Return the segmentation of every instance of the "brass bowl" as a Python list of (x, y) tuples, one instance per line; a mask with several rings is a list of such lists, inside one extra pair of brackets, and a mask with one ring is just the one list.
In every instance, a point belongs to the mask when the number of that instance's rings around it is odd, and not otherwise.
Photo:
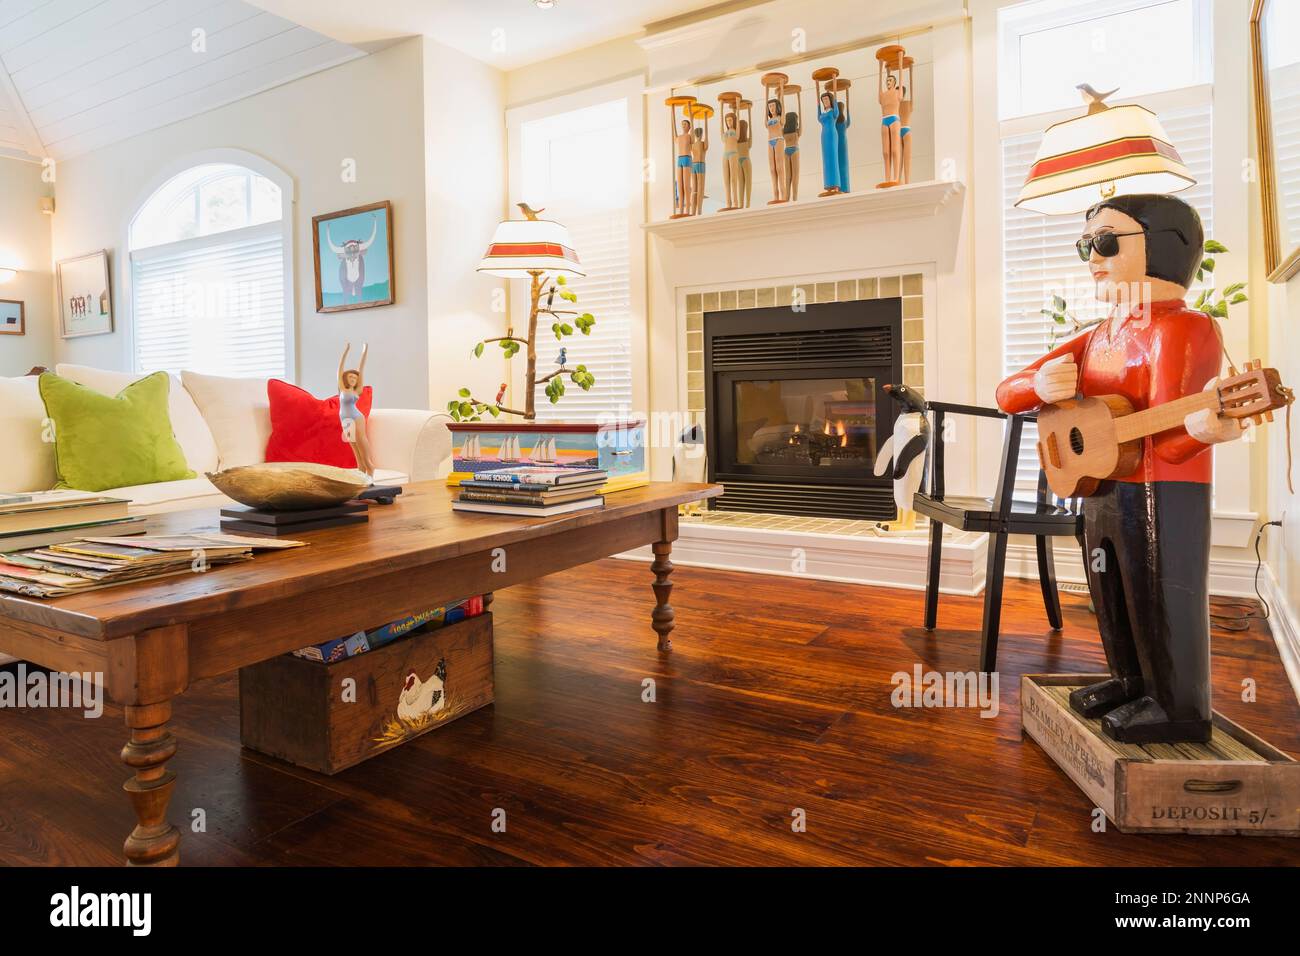
[(218, 490), (239, 503), (261, 510), (295, 511), (334, 506), (352, 499), (372, 483), (363, 471), (303, 462), (274, 462), (232, 468), (205, 475)]

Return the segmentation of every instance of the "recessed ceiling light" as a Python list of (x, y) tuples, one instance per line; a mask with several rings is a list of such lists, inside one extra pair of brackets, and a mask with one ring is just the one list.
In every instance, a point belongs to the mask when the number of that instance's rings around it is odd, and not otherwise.
[(556, 0), (534, 0), (536, 6), (540, 9), (546, 10), (554, 8), (556, 5)]

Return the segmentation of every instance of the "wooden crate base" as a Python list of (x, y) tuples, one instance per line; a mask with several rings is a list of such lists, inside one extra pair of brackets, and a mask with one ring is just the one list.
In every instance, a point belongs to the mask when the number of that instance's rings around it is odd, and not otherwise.
[[(494, 701), (492, 630), (492, 615), (486, 613), (424, 633), (418, 633), (356, 656), (327, 664), (285, 654), (240, 670), (241, 741), (246, 747), (322, 773), (334, 774), (442, 726)], [(425, 706), (418, 689), (426, 686), (431, 708), (413, 715), (411, 702), (402, 706), (405, 685), (414, 674), (413, 689), (408, 694), (420, 708)]]
[(1215, 711), (1212, 734), (1209, 744), (1188, 743), (1135, 745), (1116, 742), (1103, 734), (1100, 720), (1084, 718), (1072, 710), (1067, 699), (1071, 690), (1105, 679), (1108, 675), (1023, 675), (1021, 685), (1022, 734), (1031, 736), (1122, 833), (1300, 836), (1300, 763)]

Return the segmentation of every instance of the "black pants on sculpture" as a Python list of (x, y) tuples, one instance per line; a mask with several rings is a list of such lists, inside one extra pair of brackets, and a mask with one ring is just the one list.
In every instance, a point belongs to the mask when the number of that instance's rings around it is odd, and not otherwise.
[(1163, 481), (1150, 483), (1106, 482), (1096, 495), (1084, 499), (1084, 540), (1090, 587), (1111, 679), (1071, 694), (1073, 708), (1089, 717), (1101, 717), (1104, 732), (1117, 740), (1135, 743), (1209, 740), (1211, 723), (1208, 576), (1211, 523), (1211, 486), (1206, 483)]

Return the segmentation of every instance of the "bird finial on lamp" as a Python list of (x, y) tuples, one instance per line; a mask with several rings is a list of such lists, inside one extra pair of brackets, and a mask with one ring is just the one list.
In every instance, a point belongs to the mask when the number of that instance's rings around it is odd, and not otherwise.
[(1079, 91), (1084, 102), (1088, 107), (1088, 116), (1100, 112), (1109, 108), (1103, 100), (1117, 92), (1118, 87), (1106, 92), (1099, 92), (1087, 83), (1081, 83), (1075, 87)]
[(537, 221), (539, 215), (545, 211), (545, 209), (533, 210), (526, 202), (522, 202), (515, 204), (523, 213), (528, 221)]

